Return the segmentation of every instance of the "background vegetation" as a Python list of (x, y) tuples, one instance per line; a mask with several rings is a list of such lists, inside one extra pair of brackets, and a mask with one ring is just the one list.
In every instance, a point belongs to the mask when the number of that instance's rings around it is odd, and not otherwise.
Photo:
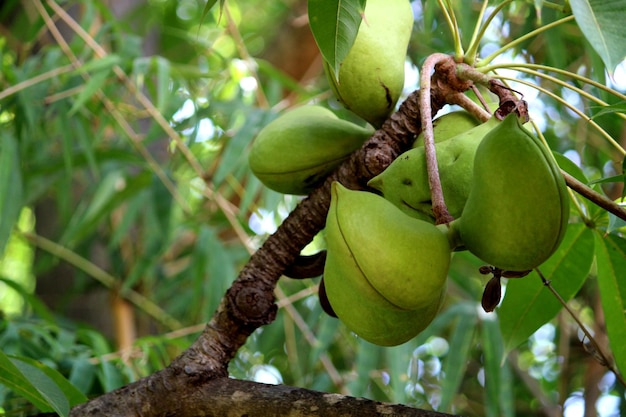
[[(357, 120), (335, 102), (323, 75), (321, 56), (308, 27), (305, 0), (232, 0), (212, 9), (194, 0), (104, 1), (8, 0), (0, 6), (0, 332), (0, 415), (29, 415), (40, 409), (61, 409), (113, 390), (165, 367), (195, 339), (246, 261), (300, 199), (266, 190), (248, 171), (247, 150), (256, 133), (280, 112), (296, 104), (314, 101), (330, 107), (343, 117)], [(479, 260), (464, 252), (454, 256), (445, 308), (431, 326), (414, 340), (394, 348), (380, 348), (356, 338), (340, 322), (322, 313), (316, 294), (318, 280), (281, 280), (276, 290), (279, 310), (276, 321), (255, 331), (230, 365), (229, 373), (236, 378), (304, 387), (472, 416), (546, 415), (607, 416), (626, 414), (624, 387), (604, 365), (572, 317), (538, 281), (509, 282), (507, 294), (525, 285), (541, 297), (533, 304), (517, 305), (507, 296), (496, 313), (484, 314), (479, 305), (486, 278), (478, 273)], [(520, 79), (510, 85), (525, 95), (531, 114), (553, 150), (570, 159), (559, 159), (563, 167), (613, 200), (623, 196), (624, 171), (626, 65), (597, 54), (593, 35), (584, 36), (575, 20), (568, 20), (499, 52), (500, 47), (569, 14), (567, 2), (506, 2), (489, 26), (479, 50), (482, 58), (499, 51), (493, 64), (502, 76)], [(612, 352), (624, 373), (626, 334), (614, 324), (624, 323), (626, 248), (620, 219), (577, 197), (565, 246), (545, 267), (545, 272), (604, 352)], [(437, 1), (413, 1), (416, 20), (407, 60), (406, 94), (416, 89), (418, 68), (432, 52), (455, 53), (455, 42)], [(483, 2), (456, 1), (455, 6), (462, 42), (468, 44)], [(626, 21), (626, 4), (615, 0), (609, 9), (614, 22)], [(311, 253), (324, 243), (320, 237), (306, 249)], [(518, 327), (501, 326), (502, 317)]]

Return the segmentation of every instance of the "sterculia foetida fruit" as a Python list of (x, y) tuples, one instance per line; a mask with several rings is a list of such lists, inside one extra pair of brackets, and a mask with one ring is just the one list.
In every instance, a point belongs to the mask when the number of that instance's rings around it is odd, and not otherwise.
[[(432, 206), (424, 147), (419, 146), (400, 155), (380, 174), (369, 181), (368, 185), (382, 193), (384, 197), (410, 216), (433, 223), (435, 222)], [(436, 150), (439, 172), (443, 194), (449, 213), (456, 218), (461, 216), (469, 195), (473, 172), (474, 159), (477, 148), (487, 133), (500, 123), (494, 116), (487, 121), (444, 141), (437, 141), (437, 135), (435, 131)]]
[(445, 294), (447, 276), (451, 255), (451, 247), (445, 226), (438, 226), (409, 217), (385, 199), (373, 193), (350, 190), (334, 181), (331, 191), (331, 205), (328, 213), (326, 227), (327, 257), (324, 272), (325, 291), (329, 302), (338, 317), (350, 330), (371, 343), (386, 346), (398, 345), (414, 337), (432, 321), (442, 304)]
[(340, 66), (338, 75), (325, 61), (324, 65), (327, 78), (338, 100), (347, 108), (378, 129), (393, 110), (404, 86), (404, 68), (406, 55), (414, 20), (410, 0), (368, 0), (364, 9), (363, 16), (354, 44)]
[[(434, 139), (435, 143), (443, 142), (467, 131), (481, 124), (477, 118), (465, 110), (457, 110), (445, 114), (432, 121)], [(414, 142), (412, 147), (415, 148), (423, 146), (423, 129)]]
[(374, 133), (372, 129), (359, 126), (351, 122), (340, 119), (329, 109), (315, 105), (307, 105), (287, 112), (277, 117), (261, 130), (252, 144), (249, 155), (249, 166), (256, 177), (268, 188), (286, 194), (306, 195), (312, 191), (322, 180), (366, 141)]
[(466, 248), (483, 261), (506, 271), (524, 271), (533, 269), (548, 259), (559, 246), (567, 227), (569, 211), (569, 199), (564, 179), (548, 148), (534, 135), (524, 128), (515, 114), (510, 114), (486, 135), (476, 151), (471, 189), (461, 217), (452, 223), (452, 227), (458, 228), (461, 240)]

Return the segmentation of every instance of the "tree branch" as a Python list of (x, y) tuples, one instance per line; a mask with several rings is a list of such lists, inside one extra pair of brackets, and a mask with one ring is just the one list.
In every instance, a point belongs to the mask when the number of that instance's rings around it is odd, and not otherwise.
[[(156, 398), (139, 406), (136, 402), (132, 402), (132, 408), (119, 408), (117, 403), (101, 403), (100, 408), (91, 407), (84, 415), (105, 415), (109, 417), (134, 416), (171, 416), (182, 417), (215, 416), (219, 417), (228, 416), (270, 417), (277, 416), (303, 417), (314, 416), (370, 417), (379, 416), (418, 417), (454, 417), (453, 415), (399, 405), (378, 402), (363, 398), (359, 398), (281, 385), (271, 385), (228, 378), (216, 378), (199, 385), (175, 392), (175, 401), (170, 397)], [(127, 404), (131, 398), (125, 397), (120, 400)]]
[[(351, 189), (365, 189), (369, 180), (380, 173), (399, 155), (410, 147), (416, 135), (420, 133), (419, 90), (410, 95), (400, 107), (369, 140), (293, 210), (276, 231), (251, 258), (227, 292), (214, 315), (199, 338), (166, 368), (138, 381), (73, 408), (71, 416), (92, 415), (140, 415), (144, 416), (177, 415), (180, 410), (166, 410), (177, 405), (184, 396), (193, 395), (213, 380), (226, 381), (228, 364), (252, 332), (260, 326), (271, 323), (275, 318), (277, 309), (273, 293), (277, 282), (287, 267), (294, 261), (301, 251), (325, 225), (326, 214), (330, 204), (330, 186), (333, 181), (338, 181)], [(431, 91), (431, 104), (434, 113), (443, 107), (448, 90), (438, 88)], [(202, 397), (205, 405), (213, 390)]]

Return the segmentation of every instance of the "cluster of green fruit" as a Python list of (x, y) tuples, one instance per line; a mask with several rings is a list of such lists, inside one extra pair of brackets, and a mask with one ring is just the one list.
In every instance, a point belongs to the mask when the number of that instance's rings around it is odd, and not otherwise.
[[(327, 312), (338, 317), (355, 333), (372, 343), (389, 346), (405, 342), (424, 329), (436, 315), (444, 300), (448, 269), (453, 251), (467, 249), (498, 271), (497, 277), (522, 275), (545, 261), (558, 247), (567, 226), (568, 198), (560, 171), (545, 146), (521, 125), (517, 117), (511, 115), (501, 122), (494, 117), (482, 124), (465, 112), (454, 112), (436, 119), (434, 129), (438, 163), (443, 192), (450, 214), (457, 219), (449, 224), (435, 226), (423, 145), (418, 137), (413, 148), (400, 156), (381, 174), (368, 182), (373, 192), (349, 190), (337, 183), (333, 183), (326, 227), (327, 252), (320, 289), (320, 301)], [(266, 186), (281, 193), (307, 195), (371, 136), (374, 130), (340, 119), (324, 106), (308, 105), (284, 113), (261, 130), (251, 148), (249, 158), (250, 169)], [(403, 87), (405, 55), (413, 22), (410, 4), (407, 0), (368, 0), (354, 46), (336, 74), (326, 65), (326, 74), (336, 96), (346, 107), (375, 127), (379, 127), (394, 109)]]
[[(307, 195), (332, 171), (372, 135), (373, 129), (340, 119), (328, 109), (315, 105), (307, 105), (282, 114), (261, 130), (250, 149), (249, 163), (252, 171), (267, 187), (285, 194)], [(404, 67), (407, 49), (413, 24), (413, 13), (409, 0), (368, 0), (354, 44), (335, 75), (328, 63), (324, 66), (327, 79), (337, 98), (343, 105), (372, 126), (378, 128), (393, 111), (404, 87)]]
[(370, 342), (381, 345), (396, 345), (409, 340), (425, 328), (436, 315), (444, 298), (448, 270), (452, 251), (466, 249), (493, 267), (495, 278), (522, 276), (548, 259), (560, 244), (567, 226), (569, 203), (565, 182), (548, 149), (533, 135), (523, 127), (514, 113), (500, 122), (494, 118), (465, 132), (436, 144), (443, 192), (450, 202), (451, 211), (458, 217), (449, 224), (435, 225), (429, 206), (429, 194), (423, 147), (419, 146), (401, 155), (381, 174), (370, 181), (370, 185), (382, 192), (383, 197), (370, 192), (349, 190), (337, 183), (333, 183), (331, 205), (326, 224), (327, 256), (323, 279), (328, 300), (337, 316), (354, 332)]

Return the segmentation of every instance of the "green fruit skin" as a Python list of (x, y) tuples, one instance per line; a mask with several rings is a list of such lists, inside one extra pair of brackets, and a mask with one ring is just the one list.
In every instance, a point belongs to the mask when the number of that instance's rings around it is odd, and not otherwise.
[(325, 62), (324, 66), (327, 78), (338, 100), (347, 108), (377, 128), (379, 128), (393, 110), (404, 86), (404, 68), (407, 49), (414, 21), (410, 2), (406, 0), (368, 0), (364, 12), (357, 36), (350, 51), (340, 66), (338, 77), (334, 77), (334, 72)]
[(388, 201), (372, 193), (349, 190), (337, 183), (333, 183), (331, 204), (326, 225), (327, 256), (324, 278), (328, 300), (340, 319), (354, 332), (372, 343), (388, 346), (402, 343), (413, 337), (427, 326), (437, 313), (444, 297), (451, 250), (445, 229), (406, 216)]
[[(435, 144), (445, 141), (463, 133), (481, 124), (477, 118), (468, 112), (463, 110), (447, 113), (438, 118), (433, 121), (433, 131)], [(423, 146), (423, 130), (415, 140), (412, 147), (415, 148)]]
[[(424, 148), (423, 146), (409, 150), (401, 155), (380, 174), (369, 181), (368, 186), (380, 191), (384, 197), (410, 216), (433, 223), (435, 219), (432, 210), (432, 206)], [(468, 198), (472, 181), (474, 159), (477, 148), (487, 133), (500, 123), (496, 118), (492, 117), (488, 121), (463, 132), (447, 140), (436, 143), (436, 149), (439, 172), (445, 202), (449, 212), (453, 217), (457, 218), (461, 216)]]
[(373, 133), (372, 128), (365, 128), (339, 118), (330, 110), (320, 106), (310, 105), (292, 110), (281, 115), (263, 128), (258, 134), (251, 147), (249, 155), (249, 166), (256, 177), (268, 188), (284, 194), (307, 195), (329, 174), (365, 142)]
[(461, 240), (467, 249), (483, 261), (504, 270), (523, 271), (535, 268), (549, 258), (559, 246), (567, 227), (569, 211), (569, 200), (564, 179), (552, 156), (540, 140), (524, 128), (516, 116), (511, 114), (485, 136), (476, 152), (472, 185), (463, 215), (457, 221)]

